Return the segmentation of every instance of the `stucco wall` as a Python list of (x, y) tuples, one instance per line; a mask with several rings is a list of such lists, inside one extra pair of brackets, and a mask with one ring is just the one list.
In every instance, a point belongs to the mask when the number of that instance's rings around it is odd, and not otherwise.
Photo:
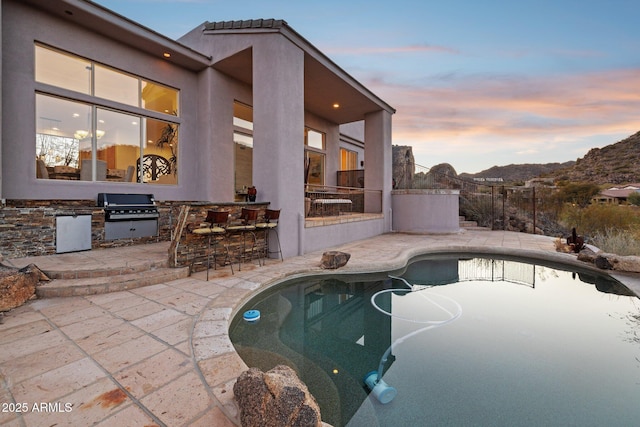
[(394, 190), (391, 194), (393, 210), (393, 230), (399, 232), (432, 233), (451, 233), (459, 231), (459, 190), (435, 190)]
[[(318, 250), (324, 249), (354, 241), (368, 238), (385, 233), (385, 218), (370, 220), (331, 225), (327, 225), (320, 227), (312, 227), (304, 229), (304, 237), (300, 244), (300, 254), (308, 253)], [(280, 230), (281, 235), (286, 231)]]
[[(137, 192), (154, 193), (157, 199), (172, 200), (201, 200), (204, 193), (204, 187), (195, 183), (205, 182), (205, 164), (210, 157), (202, 154), (210, 151), (210, 146), (203, 142), (198, 127), (200, 81), (196, 74), (176, 66), (165, 60), (115, 42), (88, 29), (70, 24), (51, 15), (18, 2), (4, 1), (2, 17), (3, 38), (2, 43), (4, 66), (2, 104), (4, 122), (15, 124), (3, 128), (2, 157), (3, 197), (9, 199), (94, 199), (99, 192)], [(34, 82), (34, 44), (37, 40), (55, 48), (176, 88), (180, 89), (180, 134), (178, 180), (177, 186), (147, 184), (96, 182), (79, 182), (36, 179), (35, 166), (36, 151), (35, 142), (35, 91), (89, 101), (91, 97), (84, 97), (62, 89), (54, 88)], [(119, 104), (104, 100), (104, 107), (118, 109)]]

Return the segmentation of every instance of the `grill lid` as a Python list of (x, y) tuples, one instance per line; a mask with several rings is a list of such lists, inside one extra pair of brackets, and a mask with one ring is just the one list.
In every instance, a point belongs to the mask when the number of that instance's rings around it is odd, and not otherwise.
[(97, 200), (98, 206), (106, 208), (110, 206), (126, 207), (137, 208), (155, 206), (155, 202), (153, 194), (136, 194), (114, 193), (99, 193)]

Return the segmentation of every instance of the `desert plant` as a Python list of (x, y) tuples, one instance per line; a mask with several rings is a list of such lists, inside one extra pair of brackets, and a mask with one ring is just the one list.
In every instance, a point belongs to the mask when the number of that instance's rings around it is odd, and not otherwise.
[(628, 207), (622, 206), (603, 204), (596, 204), (582, 208), (571, 205), (566, 205), (561, 216), (561, 221), (562, 225), (568, 228), (576, 227), (579, 233), (591, 236), (602, 233), (607, 229), (611, 229), (625, 231), (629, 231), (634, 229), (640, 225), (640, 219), (636, 211)]
[(599, 193), (600, 189), (596, 184), (588, 183), (567, 183), (559, 190), (557, 197), (564, 202), (574, 204), (582, 207), (586, 207), (594, 196)]
[(634, 192), (630, 194), (627, 199), (628, 203), (636, 206), (640, 206), (640, 192)]
[(640, 255), (640, 243), (637, 230), (624, 230), (612, 228), (609, 227), (600, 232), (597, 233), (593, 236), (592, 243), (601, 250), (608, 253), (613, 253), (619, 255)]

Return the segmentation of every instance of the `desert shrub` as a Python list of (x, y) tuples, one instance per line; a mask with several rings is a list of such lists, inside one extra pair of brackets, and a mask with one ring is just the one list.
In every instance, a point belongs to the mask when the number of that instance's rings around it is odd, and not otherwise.
[(600, 188), (596, 184), (588, 183), (567, 183), (562, 186), (556, 194), (556, 197), (563, 202), (577, 205), (581, 207), (586, 207), (591, 202), (592, 198), (600, 192)]
[(595, 234), (590, 243), (605, 252), (621, 255), (640, 255), (640, 240), (638, 240), (638, 232), (633, 230), (623, 230), (611, 228), (605, 228), (604, 230)]
[(479, 226), (492, 228), (493, 212), (492, 200), (490, 195), (484, 195), (486, 196), (474, 197), (460, 197), (460, 214), (466, 218), (467, 220), (476, 221)]
[(591, 236), (604, 233), (607, 229), (623, 231), (631, 231), (636, 229), (640, 224), (640, 218), (636, 210), (629, 207), (623, 206), (604, 204), (595, 204), (582, 208), (571, 205), (566, 205), (561, 216), (561, 221), (562, 225), (569, 229), (575, 226), (579, 233), (584, 235)]
[(634, 192), (630, 194), (627, 199), (628, 203), (636, 206), (640, 206), (640, 192)]

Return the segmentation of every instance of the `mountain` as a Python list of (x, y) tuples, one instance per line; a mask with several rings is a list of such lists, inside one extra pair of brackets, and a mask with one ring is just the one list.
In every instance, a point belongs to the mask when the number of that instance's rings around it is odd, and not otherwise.
[(629, 137), (616, 143), (600, 148), (593, 148), (583, 157), (578, 159), (573, 166), (553, 171), (545, 176), (561, 180), (577, 182), (588, 182), (598, 184), (603, 184), (607, 183), (614, 184), (635, 183), (640, 182), (640, 131)]
[(460, 177), (469, 179), (480, 178), (496, 181), (500, 178), (506, 183), (522, 182), (537, 177), (546, 177), (564, 181), (583, 182), (598, 184), (615, 184), (636, 183), (640, 182), (640, 131), (625, 139), (601, 148), (594, 148), (588, 151), (585, 156), (574, 161), (562, 163), (534, 164), (513, 164), (505, 166), (496, 166), (475, 174), (461, 173)]
[(512, 164), (505, 166), (495, 166), (475, 174), (463, 173), (459, 174), (460, 177), (466, 179), (483, 179), (494, 182), (515, 183), (522, 182), (544, 175), (546, 176), (559, 170), (565, 170), (570, 168), (577, 162), (571, 161), (570, 162), (560, 163), (534, 164)]

